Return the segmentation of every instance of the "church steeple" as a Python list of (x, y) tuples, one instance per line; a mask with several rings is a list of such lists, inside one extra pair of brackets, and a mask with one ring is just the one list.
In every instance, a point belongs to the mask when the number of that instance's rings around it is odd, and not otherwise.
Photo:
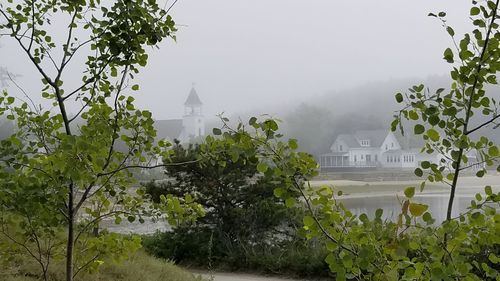
[(185, 108), (185, 114), (186, 116), (193, 115), (197, 115), (201, 116), (202, 114), (201, 110), (203, 104), (200, 99), (193, 85), (187, 98), (184, 104)]
[(184, 104), (186, 106), (199, 106), (203, 105), (193, 85), (193, 86)]
[(194, 138), (200, 137), (205, 135), (204, 118), (202, 114), (202, 103), (193, 85), (186, 100), (184, 104), (185, 108), (185, 114), (183, 117), (183, 122), (184, 138), (187, 140)]

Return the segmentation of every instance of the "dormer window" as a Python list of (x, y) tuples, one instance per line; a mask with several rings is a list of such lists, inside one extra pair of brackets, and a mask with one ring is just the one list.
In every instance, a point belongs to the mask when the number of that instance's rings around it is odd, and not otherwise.
[(360, 143), (361, 141), (361, 146), (367, 147), (370, 146), (370, 141), (368, 140), (361, 140)]
[(341, 151), (343, 151), (343, 146), (341, 145), (339, 145), (339, 151), (343, 152)]

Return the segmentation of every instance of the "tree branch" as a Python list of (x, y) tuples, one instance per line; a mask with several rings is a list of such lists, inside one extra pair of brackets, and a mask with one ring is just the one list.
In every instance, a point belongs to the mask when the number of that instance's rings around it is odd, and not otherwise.
[(471, 134), (476, 131), (492, 123), (497, 119), (500, 118), (500, 115), (496, 115), (496, 116), (489, 120), (485, 122), (480, 125), (479, 125), (473, 129), (469, 130), (463, 134), (467, 135)]

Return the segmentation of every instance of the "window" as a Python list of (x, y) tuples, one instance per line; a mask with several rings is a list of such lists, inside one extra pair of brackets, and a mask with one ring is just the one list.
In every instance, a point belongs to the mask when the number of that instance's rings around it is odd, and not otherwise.
[(339, 151), (343, 151), (343, 146), (341, 145), (339, 145)]
[(364, 158), (364, 155), (361, 155), (361, 160), (365, 159)]
[(370, 141), (368, 140), (361, 140), (361, 146), (370, 146)]
[(387, 157), (387, 161), (388, 163), (390, 159), (388, 155)]
[(357, 157), (358, 156), (354, 155), (354, 162), (357, 162)]
[(391, 143), (391, 148), (395, 147), (394, 146), (394, 143)]
[(385, 148), (385, 150), (388, 150), (388, 145), (386, 143)]
[(378, 161), (378, 155), (375, 155), (374, 159), (376, 160), (374, 161)]

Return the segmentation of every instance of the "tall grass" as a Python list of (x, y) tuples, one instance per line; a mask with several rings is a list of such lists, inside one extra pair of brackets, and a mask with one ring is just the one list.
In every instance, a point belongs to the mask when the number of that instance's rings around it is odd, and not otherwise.
[[(141, 250), (129, 259), (122, 263), (118, 264), (111, 262), (104, 264), (97, 273), (81, 275), (75, 279), (79, 281), (198, 281), (205, 280), (174, 265), (170, 262), (152, 257)], [(22, 264), (19, 264), (15, 267), (4, 268), (0, 264), (0, 281), (31, 281), (40, 280), (38, 273), (40, 271), (36, 264), (27, 258)], [(63, 263), (56, 263), (49, 269), (49, 277), (51, 281), (63, 281), (65, 276), (64, 266)]]

